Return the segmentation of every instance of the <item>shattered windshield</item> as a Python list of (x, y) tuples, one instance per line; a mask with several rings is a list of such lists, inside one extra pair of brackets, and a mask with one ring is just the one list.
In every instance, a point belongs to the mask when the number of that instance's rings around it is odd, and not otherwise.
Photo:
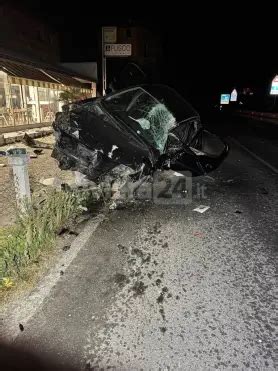
[(128, 125), (132, 126), (132, 123), (136, 123), (137, 133), (142, 134), (145, 138), (149, 142), (163, 154), (169, 131), (176, 125), (176, 120), (172, 112), (167, 108), (165, 104), (160, 102), (145, 90), (141, 88), (135, 88), (124, 92), (116, 94), (105, 99), (105, 105), (109, 110), (112, 113), (125, 121)]
[(150, 85), (145, 89), (161, 103), (166, 105), (168, 109), (172, 112), (175, 117), (177, 124), (181, 123), (183, 121), (193, 118), (199, 117), (199, 115), (191, 105), (179, 94), (173, 89), (165, 85)]

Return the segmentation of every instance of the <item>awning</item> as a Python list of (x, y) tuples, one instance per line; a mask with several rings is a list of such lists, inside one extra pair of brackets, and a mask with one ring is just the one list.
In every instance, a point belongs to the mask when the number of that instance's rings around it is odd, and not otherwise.
[(85, 88), (90, 88), (90, 84), (87, 84), (79, 81), (72, 76), (64, 74), (59, 72), (47, 70), (43, 69), (43, 71), (51, 76), (55, 81), (67, 86), (73, 86)]
[(43, 81), (50, 82), (55, 82), (51, 79), (44, 74), (39, 70), (33, 67), (15, 62), (9, 61), (4, 59), (0, 59), (0, 69), (7, 73), (7, 74), (11, 76), (20, 77), (33, 80)]
[(22, 63), (3, 58), (0, 58), (0, 70), (6, 73), (11, 77), (16, 78), (20, 78), (39, 81), (40, 82), (45, 82), (55, 84), (59, 84), (67, 86), (71, 86), (86, 89), (91, 89), (90, 83), (86, 83), (79, 81), (78, 77), (72, 76), (66, 72), (64, 73), (48, 69), (33, 65), (29, 65), (26, 63)]

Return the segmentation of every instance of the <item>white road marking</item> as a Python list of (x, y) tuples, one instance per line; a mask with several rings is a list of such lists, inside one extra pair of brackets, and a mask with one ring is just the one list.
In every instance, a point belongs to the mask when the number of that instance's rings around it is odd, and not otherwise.
[(260, 162), (271, 170), (275, 173), (278, 174), (278, 169), (260, 157), (250, 150), (245, 146), (240, 143), (240, 142), (235, 139), (231, 137), (229, 137), (230, 141), (244, 150), (248, 153), (254, 158)]
[(39, 284), (31, 293), (28, 297), (22, 300), (22, 298), (11, 306), (3, 313), (1, 313), (1, 326), (0, 330), (1, 336), (4, 336), (6, 341), (11, 342), (20, 334), (19, 323), (23, 323), (25, 327), (31, 318), (35, 315), (36, 311), (40, 308), (44, 301), (49, 295), (52, 288), (53, 288), (60, 278), (61, 265), (63, 267), (63, 271), (65, 272), (79, 252), (86, 244), (99, 225), (105, 218), (104, 214), (99, 214), (94, 218), (89, 220), (84, 229), (72, 243), (70, 248), (57, 262), (55, 266), (51, 269), (47, 275), (43, 277)]

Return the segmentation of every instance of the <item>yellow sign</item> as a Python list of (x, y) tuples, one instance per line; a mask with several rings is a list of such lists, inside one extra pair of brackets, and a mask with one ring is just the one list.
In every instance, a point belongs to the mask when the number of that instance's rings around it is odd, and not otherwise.
[(117, 39), (117, 27), (103, 27), (103, 42), (106, 43), (116, 43)]

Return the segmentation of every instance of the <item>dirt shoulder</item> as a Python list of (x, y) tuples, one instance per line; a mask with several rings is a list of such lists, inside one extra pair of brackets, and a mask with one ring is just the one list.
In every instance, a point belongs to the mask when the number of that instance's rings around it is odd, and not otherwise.
[[(37, 156), (37, 158), (30, 158), (28, 169), (29, 171), (30, 185), (32, 193), (36, 193), (46, 187), (40, 183), (40, 180), (52, 177), (57, 177), (65, 181), (68, 181), (73, 178), (73, 173), (69, 171), (61, 171), (58, 166), (57, 161), (51, 157), (52, 149), (43, 149), (42, 154)], [(13, 182), (12, 169), (9, 167), (7, 158), (3, 157), (0, 157), (0, 201), (1, 205), (0, 212), (0, 228), (11, 225), (15, 221), (16, 209), (15, 194)], [(5, 151), (9, 148), (14, 147), (19, 147), (27, 149), (28, 154), (34, 154), (33, 149), (20, 142), (11, 145), (1, 146), (0, 151)], [(50, 135), (36, 140), (49, 144), (54, 144), (54, 135)], [(1, 164), (7, 165), (3, 168)]]

